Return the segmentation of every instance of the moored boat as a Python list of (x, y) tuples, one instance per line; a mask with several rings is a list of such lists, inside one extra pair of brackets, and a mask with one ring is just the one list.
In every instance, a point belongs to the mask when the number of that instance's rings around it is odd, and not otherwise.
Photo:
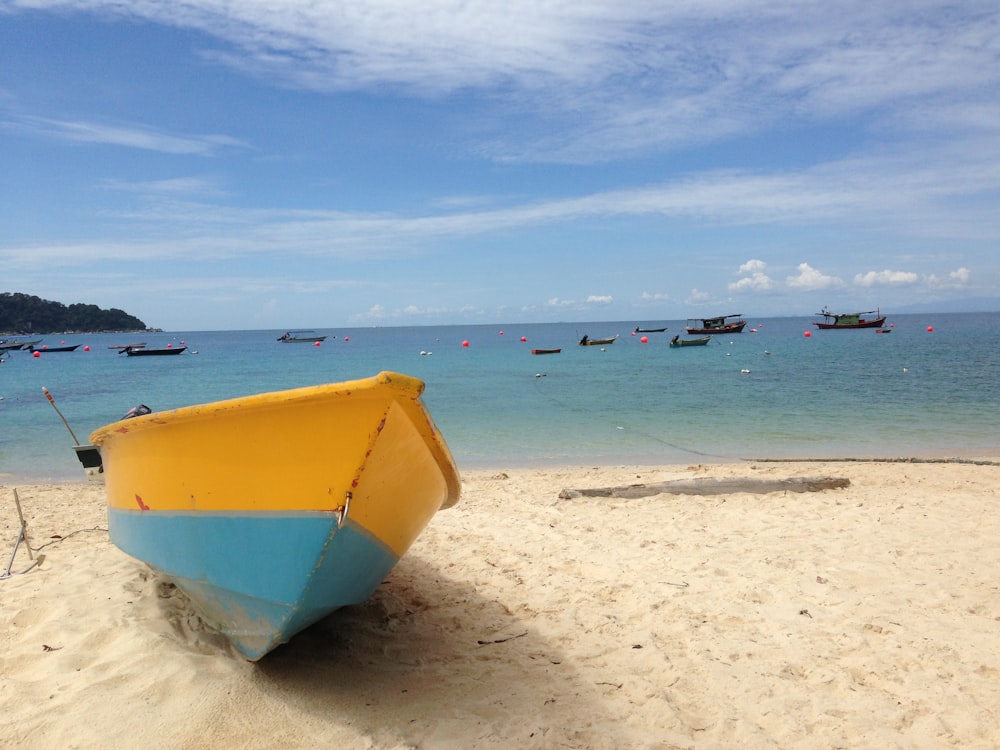
[(618, 339), (618, 334), (611, 337), (600, 339), (591, 339), (586, 335), (583, 336), (579, 342), (579, 346), (588, 346), (609, 345), (614, 343)]
[(710, 318), (688, 318), (689, 325), (684, 328), (689, 334), (708, 335), (720, 334), (741, 333), (746, 325), (746, 321), (742, 319), (742, 313)]
[(708, 344), (711, 339), (711, 336), (705, 336), (700, 338), (690, 339), (680, 339), (679, 336), (675, 336), (669, 341), (669, 346), (673, 348), (693, 346), (703, 346)]
[(322, 335), (317, 335), (315, 331), (307, 330), (302, 330), (298, 331), (287, 331), (276, 340), (283, 343), (317, 343), (325, 341), (328, 336)]
[(130, 357), (135, 356), (154, 356), (177, 355), (186, 350), (187, 346), (174, 347), (154, 348), (126, 346), (119, 350), (119, 354), (123, 353)]
[[(818, 315), (825, 317), (823, 322), (812, 323), (821, 330), (840, 330), (874, 328), (881, 328), (885, 322), (887, 316), (881, 315), (879, 310), (853, 313), (832, 313), (825, 307)], [(866, 315), (874, 315), (874, 318), (865, 318)]]
[(650, 333), (665, 332), (667, 329), (667, 327), (657, 328), (645, 328), (637, 327), (634, 329), (634, 333)]
[(553, 349), (532, 349), (531, 352), (532, 355), (536, 355), (557, 354), (562, 352), (561, 348), (557, 348)]
[(100, 448), (107, 491), (109, 533), (116, 546), (164, 575), (185, 592), (205, 622), (222, 632), (247, 659), (258, 659), (337, 608), (366, 601), (437, 511), (459, 500), (460, 480), (449, 450), (420, 399), (425, 385), (418, 379), (384, 371), (371, 378), (255, 395), (149, 414), (109, 424), (92, 433), (89, 440)]
[(75, 344), (76, 345), (45, 346), (37, 347), (33, 345), (27, 346), (25, 350), (33, 352), (37, 351), (42, 353), (51, 352), (71, 352), (79, 348), (80, 344)]
[(11, 351), (25, 349), (40, 343), (41, 339), (32, 339), (16, 338), (17, 337), (0, 340), (0, 351)]

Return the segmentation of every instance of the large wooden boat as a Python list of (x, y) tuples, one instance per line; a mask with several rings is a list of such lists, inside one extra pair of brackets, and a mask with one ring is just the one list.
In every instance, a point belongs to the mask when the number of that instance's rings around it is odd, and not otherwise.
[(690, 339), (680, 339), (679, 336), (675, 336), (669, 341), (669, 346), (673, 348), (695, 346), (703, 346), (708, 344), (711, 339), (711, 336), (705, 336), (700, 338)]
[(741, 313), (704, 319), (696, 318), (688, 319), (689, 324), (684, 329), (690, 334), (705, 335), (741, 333), (746, 325), (746, 321), (742, 319)]
[(333, 610), (367, 600), (437, 511), (458, 501), (461, 482), (449, 450), (420, 399), (425, 384), (402, 374), (383, 372), (371, 378), (255, 395), (149, 414), (112, 423), (93, 432), (89, 440), (100, 449), (108, 501), (108, 523), (111, 540), (125, 552), (151, 566), (185, 592), (206, 623), (220, 630), (249, 660), (257, 660)]
[(586, 335), (583, 336), (579, 342), (579, 346), (596, 346), (613, 344), (619, 336), (617, 335), (608, 338), (598, 339), (591, 339)]
[[(825, 307), (822, 312), (816, 314), (824, 316), (824, 322), (813, 322), (821, 330), (839, 330), (873, 328), (881, 328), (885, 322), (887, 316), (881, 315), (879, 310), (853, 313), (831, 313)], [(874, 315), (874, 318), (865, 318), (866, 315)]]

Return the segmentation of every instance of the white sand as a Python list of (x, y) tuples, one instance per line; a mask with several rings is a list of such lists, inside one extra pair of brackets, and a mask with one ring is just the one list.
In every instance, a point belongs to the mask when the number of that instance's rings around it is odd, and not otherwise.
[[(15, 748), (688, 748), (878, 748), (1000, 748), (1000, 533), (997, 466), (863, 463), (763, 464), (466, 472), (460, 505), (439, 513), (370, 602), (334, 614), (255, 664), (245, 662), (199, 622), (180, 593), (109, 543), (101, 485), (17, 486), (33, 547), (46, 557), (40, 566), (19, 574), (31, 564), (23, 544), (13, 563), (14, 576), (0, 582), (0, 746)], [(819, 492), (558, 499), (559, 490), (698, 477), (848, 477), (850, 487)], [(0, 562), (5, 570), (19, 528), (11, 484), (0, 485)]]

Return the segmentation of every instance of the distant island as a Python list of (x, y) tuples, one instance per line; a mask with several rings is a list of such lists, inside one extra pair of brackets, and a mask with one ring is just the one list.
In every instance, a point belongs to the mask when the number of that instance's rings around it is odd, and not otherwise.
[(95, 305), (79, 303), (68, 305), (21, 293), (0, 292), (0, 333), (15, 334), (48, 334), (57, 333), (149, 330), (143, 321), (118, 309), (102, 309)]

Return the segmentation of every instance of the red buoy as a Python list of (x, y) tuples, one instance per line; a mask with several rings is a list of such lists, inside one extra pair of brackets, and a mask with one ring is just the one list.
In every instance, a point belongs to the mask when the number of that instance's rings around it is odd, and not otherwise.
[(648, 337), (644, 335), (640, 339), (641, 343), (645, 344), (648, 343)]
[(811, 331), (807, 330), (803, 333), (804, 337), (810, 337), (811, 335)]
[(470, 345), (468, 340), (463, 340), (462, 345), (462, 347), (466, 348), (470, 347), (468, 346)]

